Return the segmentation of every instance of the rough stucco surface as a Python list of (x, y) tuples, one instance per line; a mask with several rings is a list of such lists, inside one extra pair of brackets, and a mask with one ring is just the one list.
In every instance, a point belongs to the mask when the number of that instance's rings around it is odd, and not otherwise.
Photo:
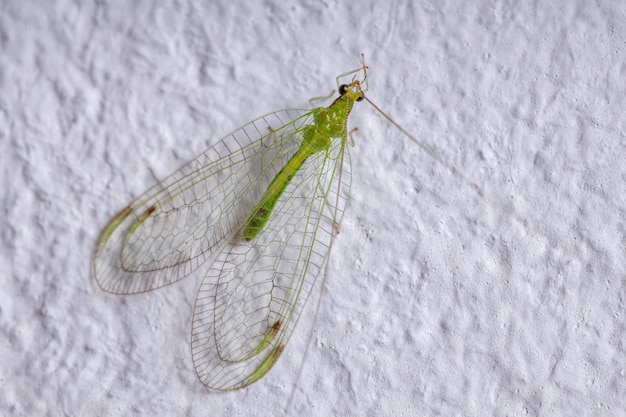
[[(554, 1), (537, 3), (428, 1), (327, 3), (323, 2), (31, 1), (5, 0), (0, 3), (0, 279), (0, 414), (15, 416), (102, 416), (153, 415), (210, 416), (278, 415), (285, 407), (289, 415), (397, 416), (401, 415), (516, 416), (626, 415), (626, 7), (623, 2)], [(224, 393), (207, 391), (195, 376), (189, 350), (191, 312), (202, 272), (172, 286), (140, 296), (117, 297), (100, 292), (91, 273), (91, 255), (97, 235), (109, 219), (137, 195), (231, 131), (257, 116), (282, 108), (306, 106), (309, 98), (328, 94), (337, 75), (358, 66), (361, 51), (371, 68), (368, 97), (482, 190), (482, 196), (419, 149), (366, 103), (356, 108), (349, 125), (360, 129), (353, 134), (351, 199), (334, 247), (315, 322), (319, 285), (281, 359), (264, 379), (244, 390)]]

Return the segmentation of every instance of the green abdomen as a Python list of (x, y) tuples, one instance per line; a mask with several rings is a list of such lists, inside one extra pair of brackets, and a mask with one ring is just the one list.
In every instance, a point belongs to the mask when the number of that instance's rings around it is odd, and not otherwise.
[(294, 176), (309, 156), (321, 151), (325, 151), (331, 146), (331, 138), (345, 137), (345, 123), (351, 104), (346, 102), (345, 97), (340, 97), (328, 108), (313, 109), (314, 114), (313, 123), (304, 127), (302, 131), (302, 144), (294, 155), (278, 173), (271, 183), (247, 221), (243, 231), (243, 237), (247, 240), (251, 240), (263, 229), (280, 197)]

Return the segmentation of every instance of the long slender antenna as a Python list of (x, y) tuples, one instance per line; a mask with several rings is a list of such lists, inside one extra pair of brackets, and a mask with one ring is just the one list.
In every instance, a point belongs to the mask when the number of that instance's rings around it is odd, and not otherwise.
[(416, 138), (396, 122), (383, 111), (366, 96), (363, 95), (366, 101), (372, 106), (385, 118), (393, 125), (403, 133), (437, 162), (449, 170), (451, 173), (459, 178), (475, 191), (478, 195), (483, 196), (483, 192), (481, 188), (462, 174), (454, 167), (450, 165), (440, 158), (436, 153), (423, 143)]

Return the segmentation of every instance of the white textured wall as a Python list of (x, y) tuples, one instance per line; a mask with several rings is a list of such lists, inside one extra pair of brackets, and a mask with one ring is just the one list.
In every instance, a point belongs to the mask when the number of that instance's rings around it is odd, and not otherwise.
[[(166, 1), (1, 1), (0, 8), (0, 414), (15, 416), (171, 416), (275, 416), (294, 397), (288, 413), (298, 416), (390, 416), (409, 415), (480, 416), (626, 416), (626, 5), (618, 1), (491, 2), (487, 1), (322, 2)], [(266, 377), (247, 389), (226, 393), (208, 392), (195, 377), (189, 349), (190, 316), (202, 273), (170, 287), (140, 296), (116, 297), (100, 292), (91, 274), (90, 259), (95, 239), (108, 220), (138, 194), (237, 127), (274, 109), (306, 106), (308, 98), (329, 94), (337, 75), (358, 66), (361, 51), (371, 68), (369, 97), (485, 191), (482, 197), (419, 149), (366, 104), (358, 104), (351, 121), (354, 133), (352, 197), (330, 260), (329, 274), (316, 323), (312, 302), (281, 359)]]

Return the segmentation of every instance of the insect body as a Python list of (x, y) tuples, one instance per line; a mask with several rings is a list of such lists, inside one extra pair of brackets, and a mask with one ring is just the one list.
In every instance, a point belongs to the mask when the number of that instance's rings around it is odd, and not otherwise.
[(339, 86), (340, 96), (329, 106), (303, 110), (285, 110), (269, 114), (242, 127), (150, 189), (115, 216), (103, 230), (96, 244), (93, 261), (94, 274), (99, 285), (105, 291), (118, 294), (140, 293), (163, 287), (187, 276), (202, 266), (206, 266), (207, 271), (196, 298), (192, 326), (192, 355), (197, 375), (207, 387), (221, 390), (238, 389), (256, 381), (269, 371), (280, 355), (296, 324), (314, 283), (321, 272), (346, 204), (350, 186), (350, 162), (346, 144), (348, 136), (347, 120), (354, 103), (363, 99), (367, 67), (363, 66), (339, 77), (361, 72), (364, 78)]
[(333, 139), (345, 140), (347, 118), (354, 102), (362, 100), (363, 94), (360, 89), (360, 83), (353, 83), (349, 86), (345, 85), (340, 86), (341, 96), (327, 108), (319, 108), (312, 110), (313, 122), (302, 129), (302, 144), (295, 154), (273, 180), (265, 194), (261, 199), (261, 206), (253, 214), (249, 220), (243, 234), (246, 240), (252, 239), (263, 226), (269, 217), (271, 211), (295, 173), (299, 170), (308, 157), (315, 153), (328, 150)]

